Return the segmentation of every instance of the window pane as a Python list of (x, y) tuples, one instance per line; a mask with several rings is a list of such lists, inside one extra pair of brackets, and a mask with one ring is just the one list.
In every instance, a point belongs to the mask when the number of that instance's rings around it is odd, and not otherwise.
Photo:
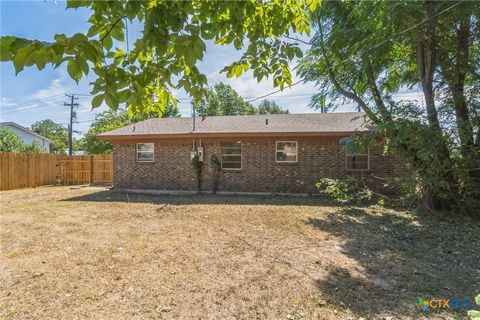
[(226, 163), (222, 162), (222, 168), (225, 169), (241, 169), (241, 164), (240, 162), (232, 163)]
[(242, 161), (241, 150), (242, 146), (240, 142), (227, 142), (225, 143), (221, 143), (221, 159), (222, 169), (241, 169), (242, 165)]
[(366, 145), (361, 145), (353, 143), (350, 143), (345, 145), (345, 150), (348, 155), (357, 155), (359, 154), (364, 155), (368, 154), (368, 147), (364, 146)]
[(152, 152), (141, 152), (141, 151), (137, 153), (137, 160), (140, 161), (153, 161), (154, 159), (154, 153)]
[(230, 155), (228, 154), (236, 155), (240, 155), (241, 153), (241, 148), (223, 148), (222, 150), (222, 154), (225, 155)]
[(222, 162), (241, 162), (241, 156), (222, 156)]
[(347, 158), (347, 169), (350, 170), (368, 170), (368, 155), (348, 155)]
[(153, 151), (154, 149), (154, 144), (152, 143), (140, 143), (138, 144), (137, 145), (137, 151)]
[(276, 145), (276, 161), (281, 162), (283, 161), (288, 162), (293, 162), (297, 161), (297, 143), (295, 142), (277, 142)]
[(282, 161), (288, 161), (292, 162), (296, 161), (296, 155), (289, 155), (282, 152), (277, 152), (277, 161), (281, 162)]

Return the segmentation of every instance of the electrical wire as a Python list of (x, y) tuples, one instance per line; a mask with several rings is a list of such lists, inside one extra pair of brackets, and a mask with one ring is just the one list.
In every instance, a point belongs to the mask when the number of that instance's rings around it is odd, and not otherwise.
[(50, 101), (59, 99), (64, 97), (63, 93), (62, 95), (57, 95), (44, 98), (31, 101), (17, 104), (8, 106), (6, 107), (1, 107), (0, 110), (3, 111), (8, 111), (16, 109), (20, 107), (24, 107), (30, 105), (38, 103)]
[[(466, 1), (467, 0), (462, 0), (435, 14), (430, 17), (426, 18), (414, 25), (391, 37), (362, 51), (361, 50), (360, 55), (365, 53), (391, 41), (392, 37), (394, 39), (418, 27), (428, 21), (452, 9), (457, 6)], [(264, 95), (247, 101), (248, 102), (252, 102), (265, 97), (269, 96), (283, 90), (280, 89)], [(350, 61), (354, 58), (348, 58), (339, 62), (337, 65), (346, 62)], [(289, 86), (290, 88), (302, 82), (305, 82), (305, 80), (300, 80)]]

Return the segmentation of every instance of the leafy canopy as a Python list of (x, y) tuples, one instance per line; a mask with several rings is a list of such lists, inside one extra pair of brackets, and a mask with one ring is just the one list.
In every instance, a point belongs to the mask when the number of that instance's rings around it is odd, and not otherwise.
[[(93, 70), (96, 77), (92, 91), (95, 96), (92, 101), (92, 107), (96, 108), (104, 102), (114, 111), (121, 104), (126, 104), (131, 113), (161, 111), (171, 103), (176, 104), (177, 100), (173, 97), (172, 89), (184, 89), (197, 104), (206, 93), (207, 77), (195, 66), (203, 59), (206, 48), (205, 41), (212, 40), (217, 45), (232, 45), (243, 54), (239, 60), (224, 68), (228, 77), (238, 77), (250, 69), (258, 81), (272, 76), (275, 87), (284, 88), (292, 83), (289, 62), (303, 55), (297, 43), (283, 42), (283, 37), (293, 33), (309, 35), (310, 29), (309, 13), (316, 9), (319, 0), (259, 1), (255, 0), (237, 1), (163, 1), (159, 0), (143, 1), (116, 1), (68, 0), (67, 9), (87, 8), (93, 11), (88, 21), (90, 25), (87, 33), (77, 33), (71, 36), (60, 33), (56, 34), (51, 42), (20, 38), (13, 35), (1, 37), (1, 61), (12, 61), (18, 74), (26, 67), (35, 65), (41, 71), (47, 63), (57, 67), (66, 63), (68, 74), (77, 82)], [(126, 42), (126, 30), (131, 23), (139, 23), (143, 28), (141, 35), (131, 43), (131, 48), (121, 48), (120, 44)]]
[(208, 90), (205, 96), (196, 107), (199, 115), (215, 116), (236, 115), (251, 115), (256, 113), (255, 107), (251, 103), (247, 102), (229, 85), (220, 82), (220, 83), (215, 84), (214, 88)]
[(50, 119), (46, 119), (44, 120), (38, 121), (31, 125), (31, 130), (43, 136), (48, 138), (54, 142), (50, 146), (50, 151), (56, 153), (60, 153), (65, 154), (68, 147), (68, 130), (62, 125), (54, 122)]
[(0, 130), (0, 152), (23, 152), (36, 153), (41, 152), (41, 147), (38, 141), (35, 141), (30, 145), (21, 140), (19, 136), (11, 129), (7, 127), (2, 127)]
[(205, 96), (196, 107), (199, 115), (214, 116), (239, 115), (270, 114), (288, 113), (288, 110), (284, 109), (277, 105), (274, 101), (264, 100), (259, 104), (258, 109), (249, 102), (244, 100), (231, 86), (220, 82), (220, 83), (215, 84), (214, 88), (210, 88), (207, 92)]
[(258, 109), (258, 113), (266, 115), (271, 114), (287, 114), (289, 113), (288, 109), (284, 109), (275, 103), (275, 101), (272, 101), (265, 99), (259, 104)]
[[(109, 110), (98, 114), (85, 135), (82, 140), (82, 149), (89, 154), (93, 154), (110, 153), (112, 150), (112, 145), (109, 141), (97, 140), (96, 137), (98, 134), (119, 128), (153, 117), (159, 117), (159, 115), (154, 113), (131, 116), (126, 109), (120, 109), (116, 111)], [(162, 115), (162, 117), (179, 117), (180, 113), (178, 109), (175, 105), (171, 104), (166, 107), (165, 111)]]

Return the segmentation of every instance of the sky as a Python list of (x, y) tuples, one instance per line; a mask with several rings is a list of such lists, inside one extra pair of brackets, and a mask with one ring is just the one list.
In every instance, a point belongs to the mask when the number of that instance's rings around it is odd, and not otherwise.
[[(105, 110), (105, 106), (92, 110), (90, 104), (90, 90), (89, 83), (93, 80), (92, 76), (82, 79), (78, 85), (68, 76), (65, 64), (54, 70), (50, 65), (40, 72), (34, 67), (27, 67), (16, 76), (12, 62), (0, 62), (0, 122), (11, 121), (27, 127), (39, 120), (50, 119), (57, 123), (68, 124), (70, 109), (63, 103), (69, 101), (65, 94), (80, 94), (77, 112), (77, 122), (74, 126), (74, 130), (78, 131), (77, 136), (87, 131), (96, 114)], [(51, 41), (56, 33), (63, 33), (70, 36), (78, 32), (86, 33), (89, 27), (88, 18), (90, 13), (87, 9), (65, 10), (65, 2), (48, 0), (28, 1), (10, 1), (0, 0), (0, 35), (7, 35)], [(219, 72), (223, 67), (240, 58), (240, 53), (231, 47), (216, 46), (209, 42), (205, 56), (198, 68), (206, 74), (211, 87), (218, 82), (224, 82), (231, 85), (243, 98), (250, 99), (275, 91), (272, 78), (258, 83), (249, 72), (236, 79), (227, 79), (225, 74)], [(319, 112), (307, 106), (310, 98), (316, 91), (313, 83), (303, 83), (268, 97), (282, 107), (286, 108), (292, 113), (302, 113)], [(175, 96), (181, 99), (179, 106), (182, 116), (191, 116), (191, 106), (187, 95), (180, 90)], [(139, 31), (137, 26), (131, 26), (129, 39), (131, 44)], [(354, 106), (350, 104), (339, 107), (336, 111), (354, 111)], [(293, 82), (299, 80), (294, 73)], [(253, 104), (258, 104), (260, 100)]]

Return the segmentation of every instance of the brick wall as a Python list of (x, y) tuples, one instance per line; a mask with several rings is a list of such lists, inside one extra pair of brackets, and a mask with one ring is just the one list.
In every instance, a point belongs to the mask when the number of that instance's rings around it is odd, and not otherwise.
[[(202, 144), (204, 149), (203, 184), (204, 191), (211, 191), (217, 178), (217, 191), (268, 192), (316, 192), (315, 183), (322, 177), (339, 178), (344, 178), (349, 176), (366, 181), (369, 185), (377, 188), (400, 167), (400, 162), (395, 157), (382, 155), (382, 148), (380, 144), (370, 148), (370, 171), (349, 171), (345, 169), (345, 154), (338, 138), (280, 139), (284, 141), (298, 141), (298, 163), (275, 163), (275, 140), (255, 139), (242, 139), (242, 170), (235, 171), (223, 170), (217, 171), (210, 160), (213, 154), (221, 159), (220, 140), (204, 140)], [(155, 161), (151, 163), (136, 163), (136, 143), (113, 143), (114, 179), (115, 188), (132, 189), (187, 190), (196, 190), (196, 176), (190, 161), (190, 152), (192, 148), (192, 141), (155, 141)], [(224, 141), (237, 141), (236, 138)]]

